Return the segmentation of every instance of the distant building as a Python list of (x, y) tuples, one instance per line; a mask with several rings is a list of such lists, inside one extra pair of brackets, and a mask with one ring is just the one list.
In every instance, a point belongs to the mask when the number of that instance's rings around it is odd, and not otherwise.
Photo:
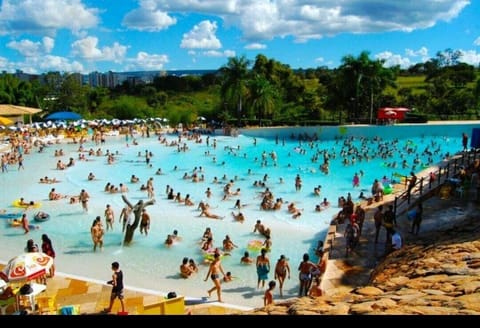
[[(161, 71), (147, 71), (125, 72), (115, 72), (109, 71), (105, 73), (101, 73), (96, 71), (85, 75), (78, 73), (72, 73), (81, 85), (88, 85), (92, 87), (97, 87), (114, 88), (126, 81), (133, 86), (152, 83), (155, 77), (162, 77), (170, 75), (174, 75), (180, 77), (192, 75), (200, 76), (209, 73), (214, 73), (218, 70), (179, 70), (169, 71), (163, 70)], [(25, 73), (18, 69), (13, 75), (22, 81), (26, 81), (39, 80), (41, 84), (46, 82), (45, 77), (47, 73), (38, 75)], [(62, 77), (63, 73), (57, 72), (51, 72), (47, 74), (55, 73)], [(6, 71), (2, 71), (1, 75), (11, 74)]]

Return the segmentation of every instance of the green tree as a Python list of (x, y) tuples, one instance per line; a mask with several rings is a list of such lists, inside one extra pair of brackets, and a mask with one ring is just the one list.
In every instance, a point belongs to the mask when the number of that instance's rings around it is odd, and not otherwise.
[(88, 91), (89, 86), (82, 86), (81, 78), (79, 74), (65, 74), (60, 88), (57, 102), (59, 109), (66, 110), (73, 110), (81, 112), (86, 108), (86, 102)]
[(221, 98), (224, 103), (229, 104), (235, 104), (236, 106), (238, 125), (240, 125), (243, 110), (242, 108), (244, 99), (248, 91), (247, 85), (249, 74), (248, 68), (251, 62), (244, 56), (239, 57), (230, 57), (227, 64), (221, 67), (220, 72), (222, 77), (221, 90)]
[(261, 76), (257, 76), (252, 80), (250, 81), (249, 86), (248, 101), (250, 105), (251, 110), (253, 111), (255, 116), (259, 119), (261, 124), (262, 119), (267, 118), (271, 118), (277, 105), (278, 101), (278, 96), (277, 91), (270, 83), (267, 79)]
[(370, 60), (368, 51), (364, 51), (357, 57), (353, 57), (352, 55), (348, 55), (342, 58), (342, 63), (339, 68), (340, 77), (346, 91), (345, 95), (348, 97), (344, 100), (347, 104), (353, 100), (354, 106), (350, 118), (355, 121), (361, 117), (365, 117), (367, 113), (370, 113), (370, 121), (371, 121), (373, 109), (379, 105), (375, 100), (383, 91), (387, 86), (396, 87), (395, 81), (396, 77), (395, 70), (383, 67), (385, 60)]
[(35, 106), (35, 99), (34, 95), (35, 91), (31, 83), (26, 81), (22, 81), (12, 74), (4, 74), (0, 76), (0, 103), (12, 104), (16, 105), (29, 106)]
[(91, 88), (88, 92), (86, 98), (87, 96), (87, 107), (90, 113), (92, 114), (96, 112), (104, 102), (108, 101), (108, 97), (110, 94), (110, 90), (106, 88), (101, 87), (97, 87), (95, 88)]

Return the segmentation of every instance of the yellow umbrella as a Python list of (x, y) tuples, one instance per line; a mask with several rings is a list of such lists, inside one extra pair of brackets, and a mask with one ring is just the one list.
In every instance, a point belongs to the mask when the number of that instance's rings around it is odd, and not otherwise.
[(0, 124), (2, 125), (9, 126), (7, 125), (11, 125), (15, 122), (10, 119), (6, 117), (0, 116)]

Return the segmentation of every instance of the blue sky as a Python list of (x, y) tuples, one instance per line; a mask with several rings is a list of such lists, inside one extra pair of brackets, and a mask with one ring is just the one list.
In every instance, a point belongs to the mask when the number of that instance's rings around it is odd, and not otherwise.
[(143, 70), (216, 69), (227, 63), (228, 57), (244, 55), (252, 61), (259, 53), (296, 68), (314, 68), (320, 66), (337, 67), (345, 55), (358, 56), (362, 50), (370, 51), (370, 58), (384, 58), (387, 66), (400, 65), (405, 68), (417, 63), (426, 61), (447, 48), (462, 51), (461, 61), (478, 66), (480, 62), (480, 1), (452, 0), (201, 0), (0, 0), (0, 70), (10, 72), (18, 70), (33, 74), (51, 71), (88, 73), (94, 71), (104, 72), (109, 71), (119, 72)]

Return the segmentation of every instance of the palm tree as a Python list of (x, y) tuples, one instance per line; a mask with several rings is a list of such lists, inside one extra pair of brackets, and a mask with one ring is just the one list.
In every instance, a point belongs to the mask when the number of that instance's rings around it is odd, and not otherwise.
[(369, 107), (372, 112), (374, 100), (374, 95), (380, 95), (387, 85), (395, 87), (395, 75), (393, 70), (383, 67), (384, 60), (376, 60), (374, 61), (369, 58), (369, 52), (364, 51), (356, 58), (351, 55), (348, 55), (342, 58), (342, 64), (339, 68), (341, 79), (349, 99), (354, 100), (354, 109), (350, 119), (357, 120), (361, 115), (366, 113)]
[(249, 84), (250, 88), (249, 89), (248, 99), (252, 110), (259, 119), (261, 126), (261, 121), (263, 118), (270, 117), (274, 114), (275, 109), (278, 102), (278, 94), (277, 90), (273, 86), (265, 77), (260, 76), (256, 76)]
[(242, 112), (242, 102), (248, 90), (247, 85), (247, 81), (249, 73), (248, 68), (250, 61), (244, 56), (239, 57), (230, 57), (227, 64), (219, 69), (222, 76), (221, 92), (221, 96), (224, 103), (229, 104), (229, 103), (236, 104), (237, 108), (238, 122), (238, 126), (240, 123)]

